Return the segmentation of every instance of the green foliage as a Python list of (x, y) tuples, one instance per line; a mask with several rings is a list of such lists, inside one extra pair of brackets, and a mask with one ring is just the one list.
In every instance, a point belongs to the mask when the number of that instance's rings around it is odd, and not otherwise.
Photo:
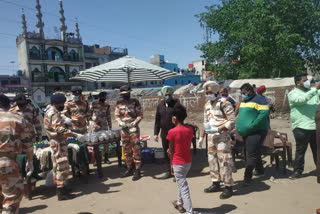
[[(219, 36), (218, 41), (209, 41), (208, 37), (206, 42), (196, 47), (203, 52), (203, 56), (209, 65), (208, 69), (216, 70), (219, 79), (223, 79), (289, 77), (303, 71), (306, 63), (313, 72), (317, 72), (317, 68), (319, 68), (320, 42), (320, 0), (222, 0), (220, 5), (214, 5), (206, 7), (206, 12), (197, 15), (201, 25), (209, 33), (207, 37), (214, 34)], [(216, 60), (222, 58), (227, 59), (228, 63), (224, 63), (214, 66), (213, 65)], [(230, 63), (233, 60), (237, 60), (239, 56), (241, 60), (234, 64)]]

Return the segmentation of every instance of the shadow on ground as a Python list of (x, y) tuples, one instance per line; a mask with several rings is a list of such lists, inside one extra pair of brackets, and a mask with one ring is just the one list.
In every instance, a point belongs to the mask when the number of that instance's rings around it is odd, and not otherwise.
[(27, 207), (21, 208), (19, 209), (19, 213), (22, 214), (33, 213), (33, 212), (37, 213), (41, 213), (41, 210), (45, 209), (49, 206), (45, 205), (38, 205), (31, 207)]
[(234, 205), (230, 204), (224, 204), (219, 207), (211, 208), (194, 208), (195, 211), (197, 211), (202, 214), (223, 214), (228, 213), (238, 208)]

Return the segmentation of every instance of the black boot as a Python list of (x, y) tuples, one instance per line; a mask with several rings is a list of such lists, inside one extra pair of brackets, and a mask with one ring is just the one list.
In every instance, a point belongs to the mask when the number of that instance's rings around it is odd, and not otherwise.
[(204, 192), (207, 193), (216, 192), (220, 190), (220, 182), (213, 182), (212, 185), (207, 188), (204, 189)]
[(64, 185), (63, 188), (66, 194), (67, 193), (68, 194), (72, 192), (72, 188), (70, 186), (66, 185)]
[(74, 198), (71, 196), (73, 195), (68, 194), (65, 190), (64, 188), (57, 188), (57, 193), (58, 201), (66, 200)]
[(133, 181), (139, 180), (141, 178), (141, 174), (140, 169), (135, 169), (134, 174), (132, 178)]
[(258, 169), (260, 170), (256, 169), (255, 169), (253, 173), (253, 175), (257, 177), (261, 177), (264, 176), (264, 170)]
[(253, 172), (253, 168), (255, 167), (247, 166), (245, 170), (244, 177), (243, 185), (244, 187), (252, 185), (251, 184)]
[(120, 176), (123, 178), (133, 175), (133, 167), (131, 166), (127, 167), (129, 168)]
[(232, 187), (233, 186), (226, 186), (223, 190), (222, 194), (220, 195), (220, 199), (226, 199), (231, 197), (233, 192)]
[(104, 163), (111, 164), (111, 162), (108, 158), (108, 153), (105, 153), (104, 158)]

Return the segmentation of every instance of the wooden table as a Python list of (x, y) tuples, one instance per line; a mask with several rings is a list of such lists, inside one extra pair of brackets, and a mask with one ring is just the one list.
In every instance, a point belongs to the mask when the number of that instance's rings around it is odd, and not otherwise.
[(91, 144), (88, 144), (88, 146), (92, 146), (93, 147), (94, 155), (96, 161), (98, 177), (101, 178), (103, 177), (102, 164), (102, 155), (100, 155), (99, 150), (99, 146), (111, 143), (116, 143), (116, 152), (118, 160), (118, 166), (120, 167), (122, 166), (121, 153), (121, 148), (120, 143), (121, 139), (119, 138), (115, 138), (113, 139), (108, 141)]

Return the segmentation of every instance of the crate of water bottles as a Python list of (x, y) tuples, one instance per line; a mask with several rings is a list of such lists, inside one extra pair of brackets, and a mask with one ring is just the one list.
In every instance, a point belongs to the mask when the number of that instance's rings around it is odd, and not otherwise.
[(48, 141), (43, 141), (39, 142), (34, 142), (33, 144), (34, 148), (46, 148), (50, 146), (50, 142)]
[(121, 137), (120, 130), (105, 130), (101, 131), (88, 133), (84, 135), (84, 140), (87, 145), (95, 145), (117, 142), (121, 140)]

